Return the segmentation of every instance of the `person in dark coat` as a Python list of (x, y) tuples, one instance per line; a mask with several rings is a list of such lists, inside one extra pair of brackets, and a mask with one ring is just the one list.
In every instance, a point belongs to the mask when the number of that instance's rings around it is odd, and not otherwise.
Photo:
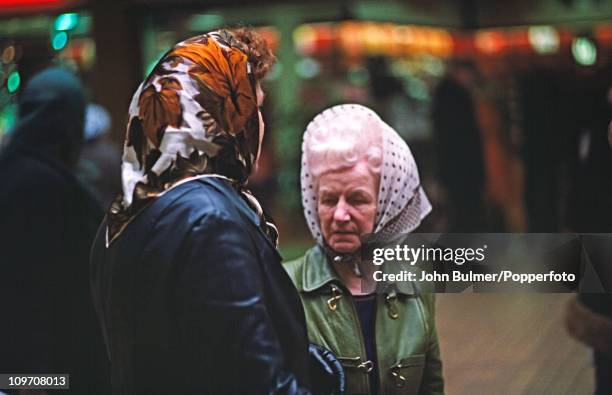
[(86, 108), (84, 135), (85, 139), (78, 166), (78, 177), (91, 189), (103, 208), (108, 208), (121, 189), (120, 165), (121, 161), (121, 152), (118, 146), (109, 140), (107, 135), (111, 126), (110, 114), (102, 106), (90, 103)]
[[(308, 340), (303, 310), (298, 294), (284, 270), (276, 246), (276, 229), (255, 198), (244, 188), (259, 155), (263, 132), (263, 122), (259, 109), (264, 98), (259, 83), (275, 59), (261, 37), (247, 28), (209, 32), (179, 43), (164, 56), (136, 92), (131, 103), (122, 166), (123, 193), (114, 202), (100, 228), (91, 252), (92, 291), (111, 363), (112, 390), (115, 394), (308, 394), (312, 388)], [(312, 353), (323, 361), (328, 354)]]
[(448, 195), (449, 212), (449, 232), (485, 232), (484, 204), (483, 198), (485, 178), (482, 142), (472, 95), (469, 89), (474, 80), (476, 71), (470, 62), (457, 62), (451, 66), (449, 74), (441, 80), (435, 90), (432, 105), (432, 118), (437, 152), (438, 170), (441, 183)]
[(523, 135), (522, 154), (524, 166), (524, 201), (528, 224), (528, 231), (533, 233), (544, 232), (559, 232), (559, 212), (557, 203), (560, 199), (559, 177), (564, 142), (570, 120), (569, 116), (574, 110), (567, 104), (575, 93), (565, 94), (561, 88), (565, 82), (552, 71), (540, 68), (535, 68), (520, 78), (520, 97)]
[(18, 121), (10, 136), (10, 141), (0, 155), (0, 252), (0, 310), (3, 314), (0, 329), (0, 373), (70, 373), (70, 394), (102, 394), (107, 392), (109, 379), (105, 366), (104, 349), (101, 333), (97, 324), (88, 286), (89, 273), (88, 264), (89, 250), (103, 213), (93, 198), (76, 179), (74, 172), (83, 139), (83, 123), (85, 103), (80, 83), (71, 73), (60, 69), (49, 69), (33, 77), (20, 95)]
[[(575, 89), (579, 130), (575, 146), (573, 182), (570, 192), (566, 228), (576, 232), (609, 234), (612, 230), (612, 211), (609, 202), (612, 192), (612, 86), (609, 75), (594, 75), (592, 85), (594, 92)], [(597, 264), (596, 269), (606, 293), (582, 293), (568, 303), (566, 315), (566, 323), (570, 334), (593, 349), (595, 364), (595, 395), (612, 394), (612, 288), (610, 271), (603, 268), (610, 268), (609, 255), (609, 243), (606, 237), (602, 237), (599, 256), (589, 253), (589, 259)], [(583, 237), (597, 239), (597, 236), (588, 235)]]

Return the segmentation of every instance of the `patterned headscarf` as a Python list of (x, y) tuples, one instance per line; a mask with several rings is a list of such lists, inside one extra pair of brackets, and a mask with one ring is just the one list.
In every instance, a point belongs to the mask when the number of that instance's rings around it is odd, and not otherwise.
[[(134, 217), (153, 199), (182, 179), (205, 174), (215, 174), (230, 178), (238, 189), (242, 189), (257, 159), (259, 143), (259, 114), (257, 110), (256, 81), (249, 58), (241, 49), (241, 45), (229, 31), (221, 30), (191, 38), (176, 45), (163, 57), (137, 90), (131, 101), (122, 162), (122, 194), (112, 204), (108, 214), (107, 245), (111, 243)], [(257, 201), (248, 197), (251, 206)]]
[[(311, 232), (319, 245), (325, 246), (317, 213), (317, 200), (315, 182), (306, 153), (306, 143), (309, 133), (331, 133), (339, 129), (350, 129), (362, 134), (366, 128), (378, 128), (382, 136), (382, 162), (380, 170), (380, 182), (378, 194), (377, 211), (375, 218), (373, 240), (389, 243), (400, 235), (413, 231), (431, 210), (431, 205), (420, 183), (418, 171), (414, 158), (406, 142), (374, 112), (366, 107), (356, 104), (345, 104), (332, 107), (317, 115), (308, 125), (304, 135), (302, 150), (302, 159), (301, 180), (303, 209)], [(351, 127), (356, 124), (364, 126), (359, 128)]]

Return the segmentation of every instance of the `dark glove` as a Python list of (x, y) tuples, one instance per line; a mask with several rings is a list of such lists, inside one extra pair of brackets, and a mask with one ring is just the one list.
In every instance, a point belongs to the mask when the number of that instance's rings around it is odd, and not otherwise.
[(313, 394), (318, 395), (342, 395), (345, 391), (345, 377), (344, 370), (339, 361), (333, 353), (322, 346), (312, 343), (308, 347), (310, 358), (310, 364), (312, 388)]

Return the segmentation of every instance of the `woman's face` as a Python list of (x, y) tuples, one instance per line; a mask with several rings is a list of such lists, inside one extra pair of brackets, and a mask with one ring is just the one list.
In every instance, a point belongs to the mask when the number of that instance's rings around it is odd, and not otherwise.
[(317, 209), (323, 237), (329, 246), (334, 250), (340, 253), (351, 253), (357, 251), (361, 245), (361, 236), (373, 232), (377, 203), (379, 176), (372, 174), (365, 161), (360, 161), (355, 166), (337, 171), (332, 171), (324, 173), (319, 177)]

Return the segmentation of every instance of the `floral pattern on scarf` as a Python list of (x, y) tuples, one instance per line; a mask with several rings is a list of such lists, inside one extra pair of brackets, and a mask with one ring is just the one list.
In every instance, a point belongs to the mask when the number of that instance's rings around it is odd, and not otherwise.
[(232, 179), (237, 189), (243, 188), (257, 158), (259, 139), (259, 125), (255, 81), (248, 58), (240, 49), (240, 45), (229, 31), (220, 30), (188, 39), (176, 45), (164, 56), (137, 90), (131, 101), (122, 162), (122, 193), (111, 205), (108, 215), (107, 244), (111, 243), (134, 217), (153, 199), (182, 179), (203, 174), (218, 174)]

